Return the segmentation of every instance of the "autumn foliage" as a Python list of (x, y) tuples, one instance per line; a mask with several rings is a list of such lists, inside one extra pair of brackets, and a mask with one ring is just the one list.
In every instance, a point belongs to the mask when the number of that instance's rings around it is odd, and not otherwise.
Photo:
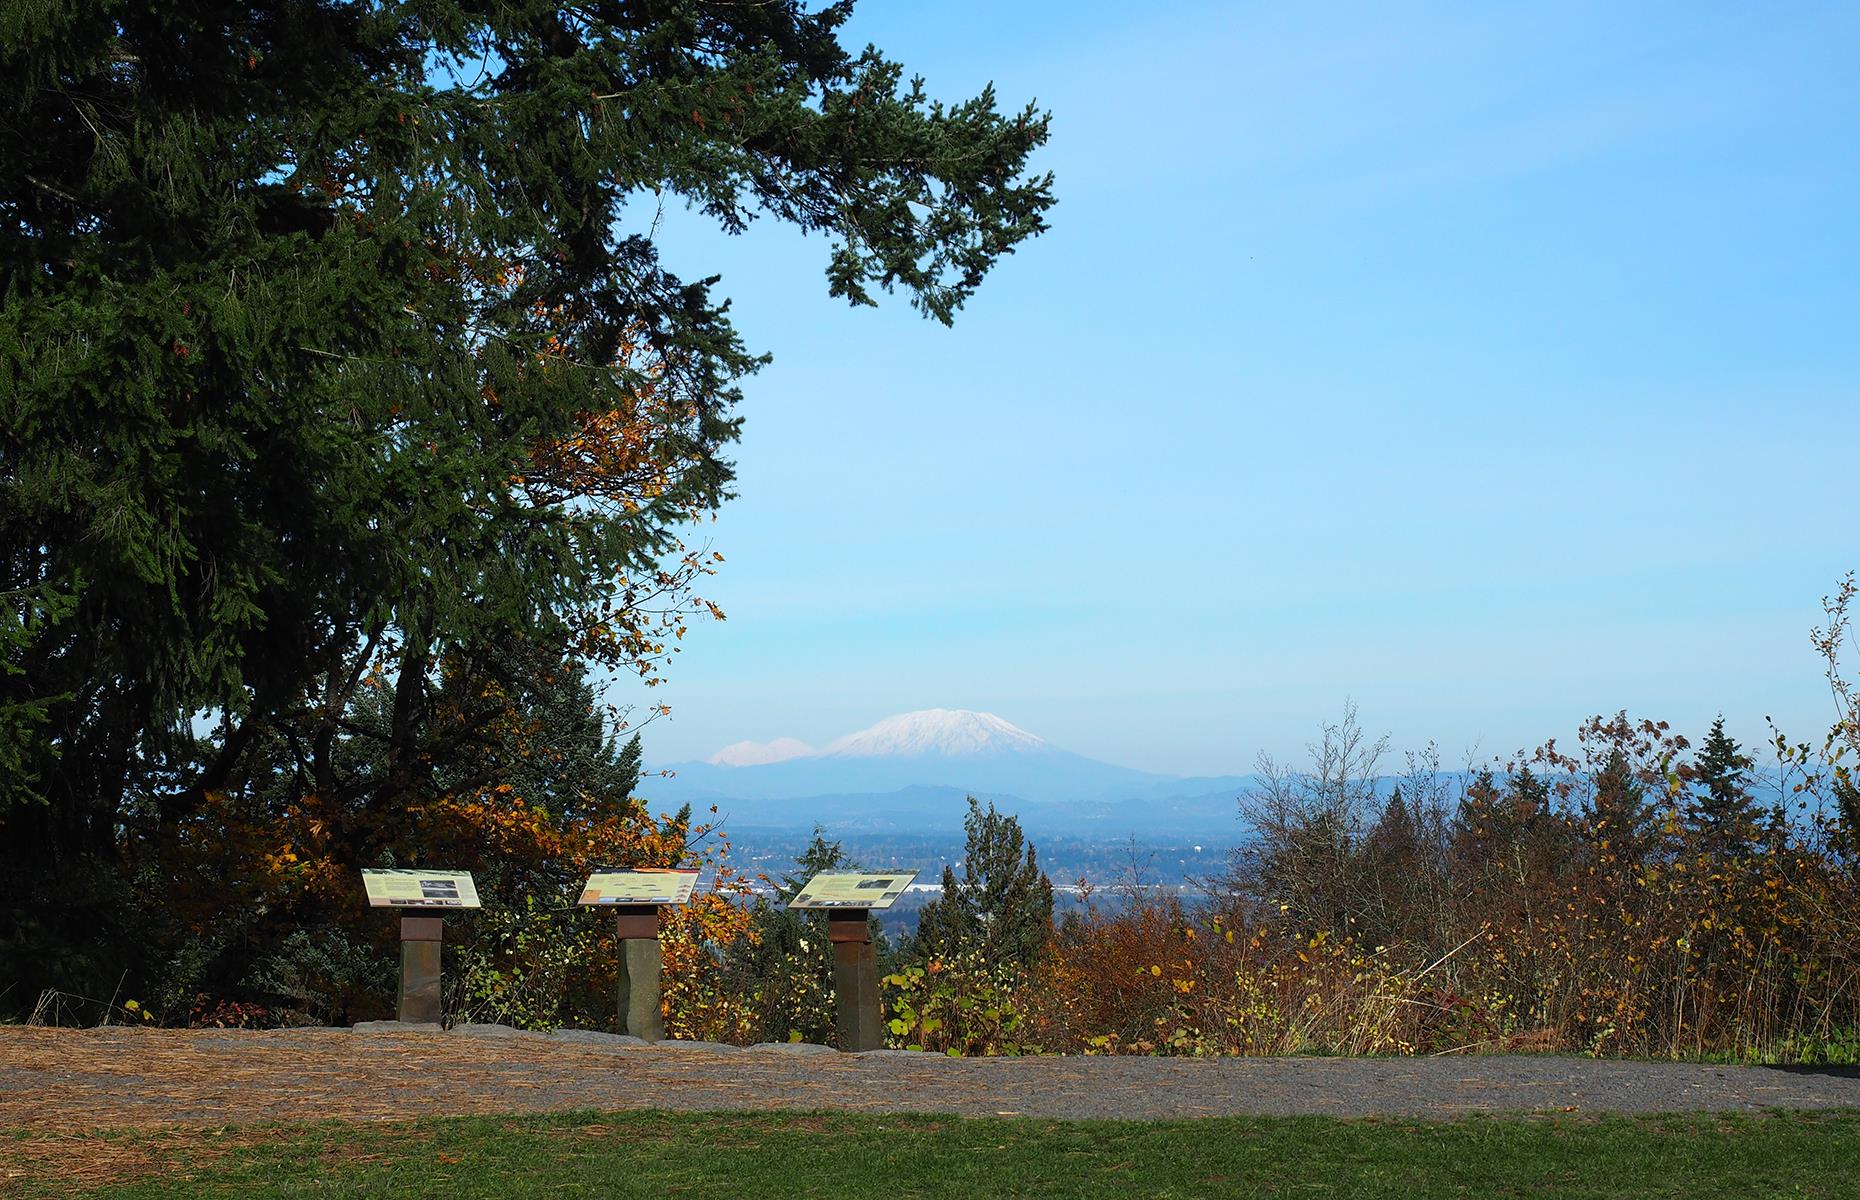
[[(393, 912), (366, 908), (358, 871), (367, 866), (438, 864), (473, 871), (486, 907), (447, 919), (448, 1007), (457, 1017), (540, 1027), (611, 1022), (615, 984), (614, 932), (604, 914), (579, 911), (573, 902), (589, 872), (611, 867), (689, 865), (703, 869), (704, 886), (691, 904), (667, 918), (668, 993), (686, 996), (710, 947), (737, 942), (747, 925), (726, 837), (685, 812), (653, 813), (634, 796), (640, 744), (617, 745), (578, 670), (558, 664), (520, 686), (489, 687), (461, 665), (448, 673), (440, 719), (473, 726), (470, 737), (438, 728), (431, 735), (454, 750), (404, 805), (389, 810), (359, 797), (323, 794), (281, 771), (268, 789), (214, 793), (168, 837), (140, 849), (140, 882), (162, 901), (143, 910), (147, 939), (168, 953), (137, 989), (138, 1009), (153, 1019), (178, 1022), (254, 1004), (264, 1023), (350, 1020), (391, 1015), (399, 938)], [(349, 718), (364, 727), (392, 689), (370, 682)]]
[[(1012, 1009), (1017, 1040), (1051, 1051), (1209, 1055), (1404, 1054), (1534, 1050), (1649, 1057), (1709, 1056), (1762, 1061), (1860, 1061), (1860, 846), (1838, 800), (1849, 781), (1836, 741), (1815, 749), (1777, 737), (1764, 779), (1717, 725), (1698, 753), (1663, 724), (1616, 717), (1589, 721), (1568, 753), (1551, 744), (1484, 769), (1447, 774), (1423, 757), (1395, 782), (1374, 770), (1381, 747), (1362, 738), (1352, 718), (1325, 731), (1309, 773), (1268, 768), (1244, 805), (1260, 825), (1258, 839), (1236, 855), (1233, 870), (1192, 897), (1133, 888), (1094, 897), (1057, 927), (1054, 950), (989, 1007)], [(941, 1031), (944, 1045), (962, 1045), (961, 1029)]]
[(1618, 715), (1589, 719), (1568, 746), (1554, 741), (1499, 761), (1446, 772), (1431, 747), (1389, 771), (1386, 740), (1367, 736), (1353, 710), (1325, 729), (1297, 769), (1265, 757), (1239, 808), (1254, 832), (1223, 875), (1184, 895), (1132, 881), (1093, 894), (1057, 924), (1049, 951), (1019, 963), (978, 961), (970, 948), (931, 954), (887, 977), (894, 1044), (957, 1053), (1069, 1052), (1202, 1055), (1399, 1054), (1547, 1051), (1642, 1057), (1706, 1057), (1765, 1062), (1860, 1063), (1860, 694), (1847, 667), (1856, 648), (1850, 613), (1860, 595), (1851, 575), (1825, 603), (1827, 625), (1814, 631), (1838, 717), (1820, 743), (1793, 741), (1777, 730), (1757, 755), (1745, 752), (1717, 720), (1696, 746), (1665, 723)]

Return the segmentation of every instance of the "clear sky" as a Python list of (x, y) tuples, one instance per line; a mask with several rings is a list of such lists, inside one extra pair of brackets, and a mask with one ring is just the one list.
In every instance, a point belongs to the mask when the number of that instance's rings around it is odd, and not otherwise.
[(1850, 4), (1198, 5), (865, 0), (848, 40), (875, 42), (953, 101), (993, 80), (1008, 108), (1035, 98), (1056, 117), (1040, 166), (1058, 175), (1052, 231), (1002, 264), (951, 330), (921, 319), (902, 302), (855, 311), (825, 296), (825, 245), (765, 223), (739, 239), (711, 235), (677, 212), (663, 226), (669, 261), (687, 275), (720, 274), (743, 335), (776, 362), (748, 383), (739, 498), (703, 534), (729, 561), (708, 590), (730, 619), (695, 627), (658, 698), (675, 710), (646, 733), (648, 760), (698, 758), (733, 740), (796, 736), (818, 744), (892, 713), (935, 706), (987, 709), (1062, 746), (1122, 764), (1187, 774), (1247, 771), (1257, 751), (1295, 752), (1353, 696), (1365, 724), (1407, 746), (1437, 739), (1450, 758), (1568, 737), (1585, 714), (1624, 708), (1698, 731), (1721, 709), (1740, 737), (1760, 738), (1764, 714), (1817, 739), (1833, 713), (1807, 635), (1841, 572), (1860, 565), (1860, 70), (1860, 6)]

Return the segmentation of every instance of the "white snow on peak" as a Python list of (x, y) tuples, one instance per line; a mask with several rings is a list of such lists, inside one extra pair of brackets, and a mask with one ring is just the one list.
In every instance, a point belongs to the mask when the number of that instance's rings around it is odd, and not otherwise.
[(816, 752), (808, 743), (792, 737), (782, 737), (766, 743), (740, 741), (725, 747), (705, 760), (714, 765), (737, 767), (763, 765), (785, 761), (790, 759), (815, 756)]
[(1004, 752), (1038, 752), (1051, 749), (1046, 742), (993, 714), (963, 710), (932, 709), (889, 717), (864, 730), (836, 739), (821, 752), (824, 756), (851, 757), (904, 756), (958, 756)]

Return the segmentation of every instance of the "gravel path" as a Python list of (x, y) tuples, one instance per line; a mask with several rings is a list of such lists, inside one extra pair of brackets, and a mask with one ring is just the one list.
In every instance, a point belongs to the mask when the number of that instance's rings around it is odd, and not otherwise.
[(48, 1132), (265, 1120), (374, 1119), (557, 1109), (798, 1110), (823, 1109), (1087, 1118), (1161, 1118), (1247, 1113), (1447, 1117), (1474, 1112), (1534, 1111), (1631, 1112), (1860, 1107), (1860, 1068), (1794, 1069), (1606, 1061), (1544, 1056), (1498, 1056), (1425, 1059), (1193, 1059), (1069, 1057), (965, 1060), (894, 1052), (848, 1055), (817, 1047), (727, 1047), (688, 1043), (644, 1044), (600, 1033), (525, 1034), (497, 1027), (465, 1027), (445, 1034), (390, 1027), (372, 1030), (229, 1031), (0, 1029), (0, 1126)]

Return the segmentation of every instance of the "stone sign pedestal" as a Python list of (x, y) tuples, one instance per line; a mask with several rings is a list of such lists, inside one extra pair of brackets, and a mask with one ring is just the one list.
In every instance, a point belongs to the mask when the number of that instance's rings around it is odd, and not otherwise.
[(838, 1048), (844, 1051), (878, 1050), (884, 1044), (878, 993), (878, 976), (875, 950), (869, 939), (869, 908), (828, 910), (829, 939), (833, 946)]
[(401, 976), (397, 1019), (403, 1023), (439, 1025), (442, 1020), (442, 944), (443, 918), (435, 916), (403, 916), (401, 920)]
[(664, 1039), (661, 982), (662, 957), (658, 936), (658, 905), (619, 905), (616, 917), (616, 932), (618, 940), (618, 964), (617, 1009), (621, 1033), (639, 1037), (649, 1042), (656, 1042)]

